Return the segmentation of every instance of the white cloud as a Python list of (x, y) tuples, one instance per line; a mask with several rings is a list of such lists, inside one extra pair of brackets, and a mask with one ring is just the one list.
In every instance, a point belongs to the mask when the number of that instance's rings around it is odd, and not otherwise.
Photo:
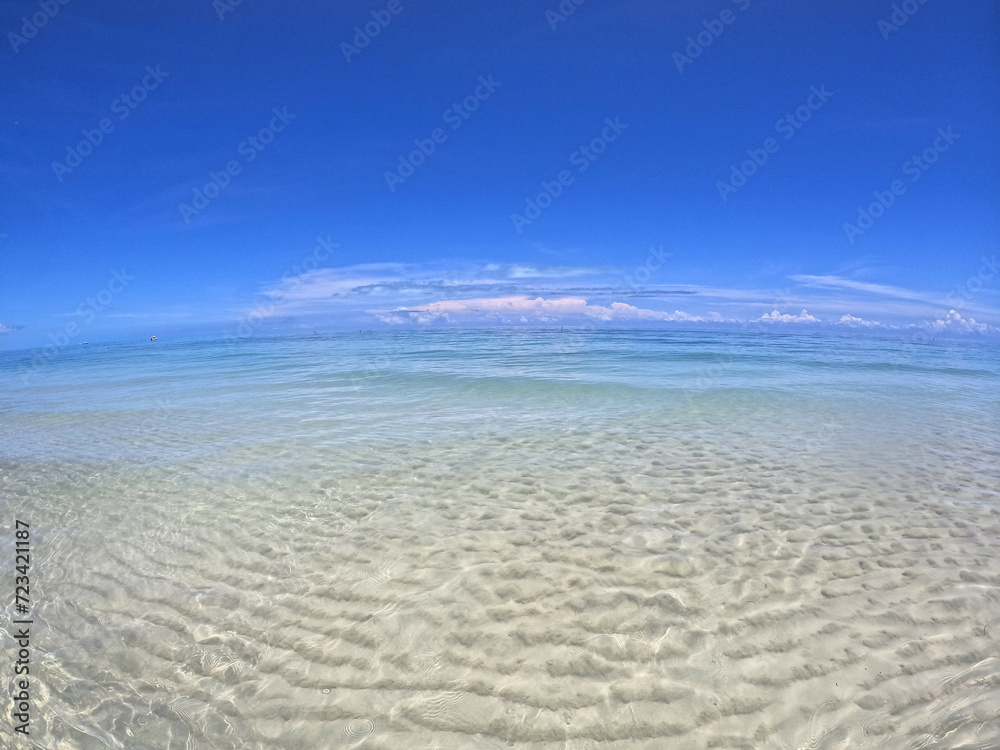
[(1, 323), (0, 324), (0, 333), (5, 333), (11, 331), (15, 329), (6, 326)]
[(862, 327), (866, 328), (883, 327), (887, 327), (877, 321), (871, 321), (848, 314), (845, 314), (839, 319), (838, 324), (856, 328)]
[(458, 319), (493, 319), (505, 322), (554, 322), (580, 316), (605, 321), (657, 321), (692, 322), (704, 319), (681, 311), (670, 313), (642, 308), (615, 301), (610, 306), (590, 305), (583, 297), (567, 297), (554, 299), (530, 298), (525, 294), (516, 296), (458, 300), (445, 300), (412, 307), (402, 307), (391, 310), (368, 310), (382, 322), (396, 324), (408, 322), (429, 323), (439, 319), (448, 322)]
[(765, 313), (759, 320), (765, 322), (796, 323), (818, 323), (822, 321), (810, 314), (804, 308), (799, 315), (783, 314), (776, 309), (770, 313)]
[(919, 326), (935, 332), (984, 333), (994, 332), (998, 330), (992, 326), (978, 322), (972, 318), (965, 318), (954, 310), (950, 310), (945, 314), (933, 321), (925, 321)]

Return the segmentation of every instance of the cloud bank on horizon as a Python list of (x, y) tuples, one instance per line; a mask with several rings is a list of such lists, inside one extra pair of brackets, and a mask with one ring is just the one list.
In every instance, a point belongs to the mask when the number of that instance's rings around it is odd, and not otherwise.
[[(667, 270), (660, 271), (661, 283), (637, 283), (634, 272), (608, 266), (517, 263), (430, 262), (426, 263), (369, 263), (293, 272), (261, 288), (253, 301), (231, 308), (220, 322), (227, 335), (243, 336), (297, 327), (326, 328), (534, 326), (581, 326), (632, 327), (710, 325), (841, 330), (859, 333), (923, 330), (930, 335), (994, 335), (1000, 333), (1000, 311), (982, 302), (991, 296), (972, 293), (965, 285), (939, 294), (842, 276), (793, 274), (780, 278), (778, 288), (729, 288), (686, 283), (666, 283)], [(105, 314), (132, 323), (184, 324), (193, 314), (179, 307), (151, 315), (123, 311)], [(0, 324), (0, 334), (10, 334), (24, 327)]]
[(868, 331), (919, 328), (935, 333), (984, 334), (999, 332), (1000, 328), (970, 316), (970, 311), (989, 320), (1000, 321), (1000, 311), (952, 294), (936, 294), (831, 275), (791, 275), (781, 290), (721, 288), (685, 283), (639, 285), (630, 274), (611, 268), (489, 263), (452, 265), (374, 264), (320, 269), (282, 279), (261, 292), (264, 302), (242, 312), (260, 318), (319, 320), (333, 312), (370, 325), (404, 326), (569, 325), (743, 324), (796, 325)]

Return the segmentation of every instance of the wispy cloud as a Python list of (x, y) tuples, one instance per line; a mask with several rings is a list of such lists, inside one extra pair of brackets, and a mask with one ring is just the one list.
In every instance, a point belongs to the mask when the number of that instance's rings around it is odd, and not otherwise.
[(407, 266), (403, 264), (365, 264), (341, 268), (318, 269), (295, 276), (283, 278), (277, 284), (263, 292), (265, 296), (288, 303), (324, 300), (345, 295), (359, 288), (396, 283), (404, 279)]
[(831, 275), (822, 276), (808, 275), (794, 275), (789, 278), (805, 286), (821, 288), (842, 288), (901, 299), (925, 302), (933, 304), (938, 302), (938, 300), (925, 294), (889, 285), (862, 282)]
[(484, 268), (487, 272), (494, 273), (501, 277), (512, 279), (544, 279), (575, 278), (585, 276), (595, 276), (607, 270), (593, 267), (551, 266), (545, 267), (517, 264), (487, 264)]
[(494, 321), (504, 323), (524, 323), (535, 322), (554, 323), (570, 321), (574, 319), (589, 318), (604, 321), (658, 321), (685, 322), (702, 321), (706, 319), (677, 310), (671, 313), (636, 307), (625, 303), (614, 302), (609, 306), (589, 304), (586, 299), (579, 297), (569, 297), (553, 299), (535, 298), (519, 295), (506, 297), (440, 301), (417, 307), (402, 307), (391, 310), (369, 310), (368, 312), (383, 322), (394, 324), (411, 322), (429, 323), (441, 320), (448, 322), (471, 321)]
[(428, 295), (439, 296), (444, 293), (482, 293), (485, 288), (501, 292), (512, 292), (541, 284), (560, 287), (562, 280), (571, 279), (577, 281), (589, 277), (596, 279), (609, 274), (607, 269), (587, 267), (552, 266), (548, 267), (519, 264), (463, 264), (447, 267), (442, 266), (393, 263), (383, 263), (319, 269), (293, 277), (288, 277), (263, 292), (266, 296), (288, 302), (298, 302), (352, 296)]

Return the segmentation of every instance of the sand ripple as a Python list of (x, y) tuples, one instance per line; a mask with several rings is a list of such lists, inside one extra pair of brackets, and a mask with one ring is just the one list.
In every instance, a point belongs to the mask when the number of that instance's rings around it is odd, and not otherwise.
[(679, 438), (649, 424), (644, 431), (609, 428), (476, 435), (464, 440), (395, 444), (373, 474), (364, 454), (331, 456), (265, 479), (191, 478), (183, 467), (71, 469), (72, 503), (42, 466), (7, 467), (4, 502), (26, 504), (38, 527), (38, 731), (41, 747), (386, 748), (927, 748), (1000, 746), (1000, 470), (981, 454), (968, 454), (960, 471), (976, 479), (943, 489), (931, 456), (920, 466), (846, 449), (801, 456), (774, 440), (746, 449), (746, 436)]

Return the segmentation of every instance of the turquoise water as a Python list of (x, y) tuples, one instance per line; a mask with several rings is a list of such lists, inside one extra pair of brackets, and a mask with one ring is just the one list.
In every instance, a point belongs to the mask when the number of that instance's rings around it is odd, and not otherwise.
[(503, 330), (388, 332), (235, 341), (163, 341), (72, 348), (32, 369), (28, 353), (0, 352), (0, 523), (8, 540), (15, 517), (31, 521), (35, 548), (37, 699), (33, 721), (36, 747), (540, 748), (837, 747), (1000, 747), (1000, 352), (974, 341), (914, 345), (904, 339), (697, 331)]
[(304, 452), (345, 442), (390, 439), (401, 429), (415, 438), (519, 424), (573, 425), (621, 420), (632, 414), (654, 411), (678, 420), (703, 419), (702, 430), (730, 417), (766, 409), (774, 417), (802, 418), (805, 430), (814, 417), (837, 420), (848, 428), (867, 411), (905, 426), (916, 420), (958, 430), (967, 419), (976, 439), (989, 439), (997, 413), (998, 351), (971, 343), (916, 346), (903, 340), (754, 334), (565, 331), (430, 332), (260, 340), (162, 342), (75, 348), (31, 370), (29, 357), (15, 352), (0, 353), (5, 388), (0, 395), (0, 450), (9, 458), (81, 460), (87, 458), (162, 462), (268, 442), (301, 441)]

